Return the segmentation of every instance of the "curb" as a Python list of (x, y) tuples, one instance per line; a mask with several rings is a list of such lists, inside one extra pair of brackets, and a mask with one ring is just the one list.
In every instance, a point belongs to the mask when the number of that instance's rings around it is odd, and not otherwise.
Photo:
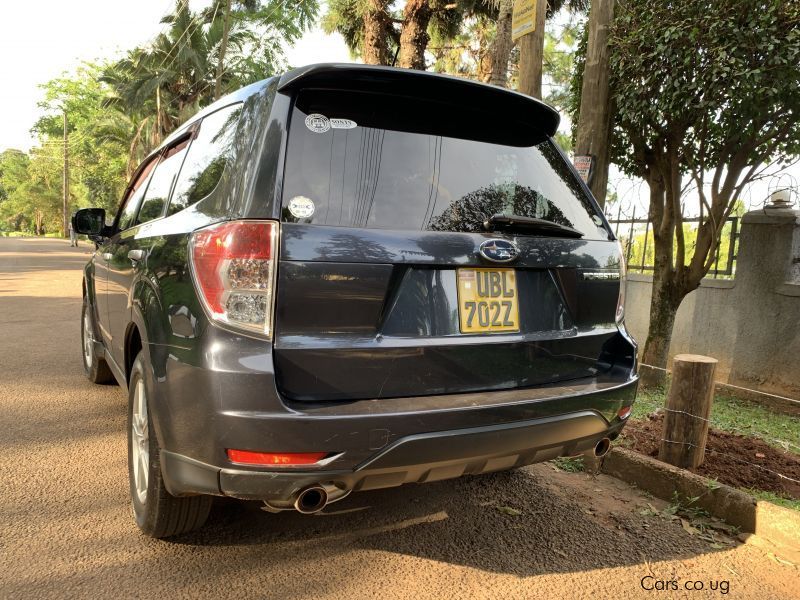
[(675, 491), (683, 498), (699, 498), (693, 503), (712, 515), (740, 528), (742, 532), (756, 535), (767, 540), (778, 547), (784, 548), (792, 553), (800, 553), (800, 513), (765, 501), (758, 501), (749, 494), (726, 485), (713, 482), (707, 478), (622, 447), (616, 446), (604, 457), (600, 471), (636, 486), (664, 500), (671, 500)]

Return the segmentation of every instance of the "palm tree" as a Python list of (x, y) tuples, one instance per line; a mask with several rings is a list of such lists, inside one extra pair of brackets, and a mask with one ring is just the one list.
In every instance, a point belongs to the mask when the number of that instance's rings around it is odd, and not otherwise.
[(233, 8), (224, 0), (216, 0), (207, 8), (197, 13), (192, 12), (187, 0), (176, 0), (175, 10), (160, 21), (168, 27), (146, 46), (132, 50), (122, 59), (105, 70), (102, 79), (114, 90), (107, 103), (116, 107), (135, 123), (131, 146), (146, 151), (159, 143), (166, 135), (197, 110), (213, 101), (219, 95), (270, 75), (283, 65), (282, 45), (287, 41), (295, 41), (312, 22), (317, 6), (317, 0), (300, 0), (287, 7), (285, 0), (237, 0)]

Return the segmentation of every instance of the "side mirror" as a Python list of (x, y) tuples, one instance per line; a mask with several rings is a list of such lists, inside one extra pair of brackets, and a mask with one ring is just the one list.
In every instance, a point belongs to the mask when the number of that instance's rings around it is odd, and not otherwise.
[(73, 230), (78, 234), (84, 234), (90, 236), (102, 236), (105, 226), (105, 210), (101, 208), (88, 208), (78, 210), (75, 214), (72, 219)]

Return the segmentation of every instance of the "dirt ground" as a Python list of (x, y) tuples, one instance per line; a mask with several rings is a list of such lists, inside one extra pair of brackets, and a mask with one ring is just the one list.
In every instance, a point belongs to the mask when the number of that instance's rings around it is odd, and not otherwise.
[(610, 477), (558, 471), (550, 463), (500, 474), (355, 494), (315, 516), (264, 513), (255, 503), (217, 502), (207, 528), (171, 541), (155, 541), (138, 534), (129, 506), (125, 448), (125, 395), (117, 386), (94, 386), (85, 379), (81, 367), (79, 329), (81, 268), (88, 257), (87, 248), (71, 249), (65, 241), (0, 239), (0, 510), (0, 598), (312, 598), (705, 598), (800, 599), (799, 568), (759, 546), (715, 533), (707, 539), (678, 519), (665, 517), (665, 505)]
[[(800, 484), (780, 476), (778, 473), (800, 482), (800, 456), (793, 453), (777, 449), (757, 438), (732, 434), (711, 428), (709, 432), (706, 448), (706, 455), (703, 463), (695, 472), (738, 488), (753, 488), (773, 492), (782, 496), (800, 499)], [(632, 442), (632, 449), (650, 456), (658, 456), (663, 427), (663, 413), (644, 420), (631, 422), (625, 427), (624, 438)]]

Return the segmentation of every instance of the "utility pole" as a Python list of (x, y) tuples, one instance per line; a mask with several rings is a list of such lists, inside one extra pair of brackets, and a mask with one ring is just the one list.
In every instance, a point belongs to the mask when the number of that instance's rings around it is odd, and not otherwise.
[(66, 239), (68, 235), (70, 214), (69, 216), (69, 173), (68, 150), (68, 121), (66, 107), (63, 111), (63, 196), (63, 235)]
[[(547, 7), (547, 0), (533, 0), (531, 7), (531, 0), (516, 0), (514, 12), (519, 14), (521, 6), (529, 6), (532, 10), (533, 30), (521, 36), (517, 42), (520, 49), (519, 72), (519, 82), (518, 91), (536, 98), (542, 99), (542, 80), (545, 22)], [(517, 28), (512, 23), (512, 33)]]
[(224, 60), (227, 48), (230, 26), (231, 0), (226, 0), (226, 4), (225, 11), (223, 15), (223, 31), (216, 71), (216, 75), (214, 93), (214, 101), (220, 98), (221, 92), (222, 76), (224, 72)]
[(583, 172), (591, 190), (600, 205), (604, 206), (606, 197), (609, 165), (609, 147), (611, 128), (611, 111), (609, 92), (609, 32), (614, 16), (615, 0), (592, 0), (588, 25), (588, 42), (583, 77), (580, 108), (576, 136), (575, 157), (585, 165)]

